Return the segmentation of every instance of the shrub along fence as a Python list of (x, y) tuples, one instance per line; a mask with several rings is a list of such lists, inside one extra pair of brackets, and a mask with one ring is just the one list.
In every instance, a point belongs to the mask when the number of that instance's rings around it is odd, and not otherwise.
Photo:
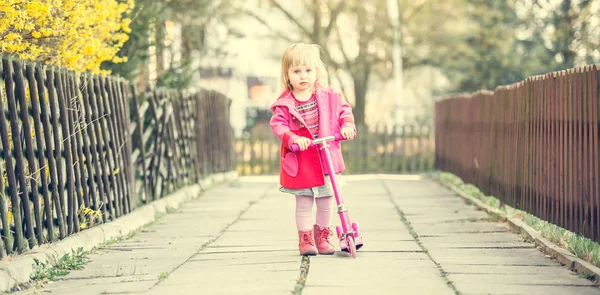
[(495, 196), (507, 204), (528, 212), (557, 225), (597, 241), (599, 237), (600, 216), (598, 178), (599, 169), (598, 130), (599, 95), (600, 83), (597, 66), (589, 66), (529, 78), (519, 83), (498, 88), (493, 92), (482, 92), (453, 98), (436, 103), (436, 167), (441, 170), (449, 171), (478, 186), (484, 193)]
[(22, 61), (5, 55), (1, 58), (0, 75), (0, 135), (1, 139), (0, 164), (2, 171), (0, 210), (1, 234), (0, 257), (62, 238), (94, 225), (112, 220), (130, 212), (142, 204), (159, 198), (183, 185), (195, 183), (205, 174), (233, 170), (233, 140), (228, 122), (229, 100), (212, 92), (185, 94), (158, 88), (138, 96), (132, 86), (122, 78), (82, 74)]
[[(359, 126), (357, 132), (357, 139), (342, 142), (342, 150), (346, 167), (345, 173), (407, 173), (428, 171), (434, 168), (434, 147), (433, 132), (430, 126), (424, 125), (413, 125), (394, 128), (383, 127), (370, 129), (365, 126)], [(280, 141), (274, 135), (270, 134), (268, 136), (244, 138), (236, 140), (235, 146), (237, 158), (237, 172), (241, 175), (270, 174), (279, 174)]]

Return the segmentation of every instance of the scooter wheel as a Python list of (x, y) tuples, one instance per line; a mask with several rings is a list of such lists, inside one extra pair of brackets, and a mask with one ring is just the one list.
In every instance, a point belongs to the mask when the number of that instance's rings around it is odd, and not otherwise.
[(342, 228), (340, 226), (336, 226), (336, 231), (338, 239), (340, 239), (342, 234)]
[(357, 223), (355, 222), (352, 223), (352, 228), (354, 232), (354, 235), (355, 237), (360, 236), (359, 227)]
[(360, 233), (358, 224), (356, 223), (352, 223), (352, 228), (354, 232), (354, 240), (357, 251), (358, 250), (363, 247), (363, 242), (362, 237)]
[(354, 237), (350, 235), (348, 236), (347, 237), (347, 241), (350, 254), (353, 257), (351, 258), (356, 258), (356, 247), (354, 239)]

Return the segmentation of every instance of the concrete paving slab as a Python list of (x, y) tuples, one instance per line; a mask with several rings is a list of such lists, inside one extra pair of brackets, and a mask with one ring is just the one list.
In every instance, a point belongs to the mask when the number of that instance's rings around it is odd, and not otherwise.
[[(145, 294), (289, 294), (299, 286), (303, 294), (587, 294), (600, 294), (600, 290), (588, 281), (575, 275), (508, 230), (504, 224), (486, 220), (487, 215), (433, 182), (414, 175), (368, 175), (343, 177), (348, 184), (344, 193), (351, 220), (359, 223), (366, 244), (353, 259), (344, 253), (311, 257), (305, 282), (299, 280), (302, 269), (294, 218), (294, 197), (278, 191), (277, 177), (254, 177), (242, 178), (234, 184), (218, 186), (140, 231), (132, 238), (99, 248), (83, 271), (74, 271), (63, 280), (36, 291), (57, 294), (99, 294), (103, 292), (138, 292)], [(340, 222), (335, 213), (331, 222), (334, 228)], [(333, 236), (330, 241), (339, 249), (338, 237)]]
[(456, 233), (468, 235), (469, 234), (479, 234), (483, 233), (488, 234), (501, 233), (512, 234), (506, 226), (502, 224), (494, 222), (468, 222), (452, 224), (451, 223), (429, 224), (414, 222), (411, 221), (411, 225), (419, 234), (424, 236), (435, 235), (455, 234)]
[[(443, 188), (428, 180), (422, 180), (420, 184), (386, 181), (385, 184), (392, 193), (390, 198), (403, 213), (410, 226), (419, 236), (420, 245), (428, 251), (430, 258), (438, 264), (457, 291), (463, 294), (573, 294), (580, 292), (587, 294), (600, 294), (598, 287), (591, 287), (591, 282), (575, 276), (555, 261), (550, 259), (531, 244), (523, 242), (523, 239), (509, 231), (505, 224), (486, 220), (486, 214), (451, 194), (445, 193)], [(426, 193), (425, 190), (437, 192), (434, 194)], [(421, 192), (422, 195), (415, 197), (415, 192)]]
[(449, 274), (499, 274), (503, 275), (508, 274), (514, 275), (525, 274), (542, 274), (551, 276), (568, 274), (572, 275), (573, 273), (568, 271), (565, 273), (565, 268), (557, 268), (554, 264), (542, 265), (506, 265), (488, 264), (484, 265), (480, 264), (466, 264), (445, 264), (444, 267), (445, 271)]
[(577, 285), (570, 286), (556, 285), (512, 285), (508, 284), (494, 285), (485, 285), (481, 284), (477, 285), (472, 284), (464, 288), (463, 287), (461, 294), (468, 295), (481, 295), (485, 294), (496, 295), (520, 295), (524, 294), (531, 295), (563, 295), (567, 294), (588, 295), (598, 294), (598, 291), (596, 287), (583, 286)]
[(464, 282), (475, 280), (485, 285), (500, 285), (504, 284), (515, 285), (528, 285), (533, 283), (536, 285), (556, 285), (573, 286), (577, 285), (584, 286), (594, 286), (591, 282), (582, 279), (575, 275), (566, 275), (563, 273), (553, 273), (555, 274), (543, 273), (513, 274), (512, 273), (504, 274), (499, 274), (493, 273), (491, 274), (449, 274), (449, 278), (454, 281), (460, 286), (464, 280)]
[(399, 294), (387, 292), (398, 292), (406, 294), (416, 294), (420, 292), (424, 294), (453, 294), (452, 290), (447, 287), (434, 263), (423, 253), (375, 253), (359, 251), (359, 255), (354, 260), (343, 257), (331, 256), (319, 256), (311, 260), (309, 276), (303, 294), (325, 294), (321, 293), (331, 289), (334, 293), (343, 292), (349, 292), (354, 295), (361, 291), (376, 294)]
[(113, 277), (107, 278), (103, 277), (95, 278), (91, 278), (84, 280), (71, 279), (48, 284), (47, 287), (42, 290), (29, 290), (21, 294), (75, 294), (79, 295), (94, 294), (112, 294), (142, 293), (149, 289), (158, 281), (156, 277), (142, 276), (123, 276), (121, 277)]

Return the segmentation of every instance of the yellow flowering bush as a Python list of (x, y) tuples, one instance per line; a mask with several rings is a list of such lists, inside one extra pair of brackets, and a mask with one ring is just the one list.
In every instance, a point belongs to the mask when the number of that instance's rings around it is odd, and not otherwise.
[(101, 63), (106, 61), (119, 62), (127, 62), (126, 57), (122, 58), (115, 56), (119, 50), (128, 39), (128, 35), (131, 31), (130, 27), (131, 19), (127, 17), (134, 7), (134, 0), (0, 0), (0, 51), (11, 53), (19, 55), (22, 59), (35, 60), (48, 64), (64, 67), (78, 72), (89, 71), (99, 74)]
[(90, 208), (83, 205), (81, 205), (79, 209), (79, 217), (80, 229), (86, 229), (86, 228), (94, 226), (96, 224), (101, 222), (102, 212), (99, 210), (94, 210)]

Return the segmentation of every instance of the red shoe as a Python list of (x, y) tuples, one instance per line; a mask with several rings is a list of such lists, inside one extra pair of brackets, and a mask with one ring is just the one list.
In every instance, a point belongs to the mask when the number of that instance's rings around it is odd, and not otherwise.
[(316, 248), (312, 229), (307, 231), (299, 232), (298, 231), (299, 239), (299, 249), (300, 255), (317, 255), (318, 252)]
[(333, 246), (329, 241), (329, 237), (333, 235), (332, 231), (327, 227), (322, 229), (317, 225), (315, 223), (314, 228), (314, 233), (317, 247), (319, 255), (320, 254), (324, 254), (329, 255), (334, 254), (335, 250)]

